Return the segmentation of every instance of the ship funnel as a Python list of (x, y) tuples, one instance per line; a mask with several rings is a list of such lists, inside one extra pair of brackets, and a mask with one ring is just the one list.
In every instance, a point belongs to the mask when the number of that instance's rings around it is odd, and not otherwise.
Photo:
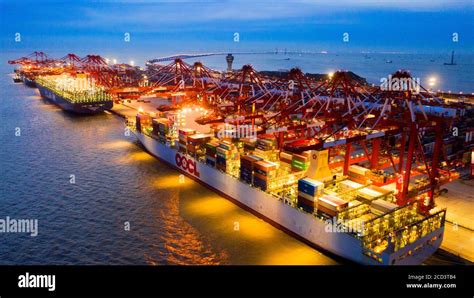
[(332, 174), (329, 167), (328, 160), (328, 154), (329, 154), (328, 150), (322, 150), (320, 151), (312, 150), (311, 153), (310, 165), (307, 174), (308, 178), (309, 178), (321, 181), (326, 181), (332, 179)]

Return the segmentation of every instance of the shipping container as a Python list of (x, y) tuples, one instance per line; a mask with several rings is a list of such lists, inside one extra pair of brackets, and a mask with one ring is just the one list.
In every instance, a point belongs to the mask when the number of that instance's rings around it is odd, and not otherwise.
[(297, 202), (298, 207), (309, 213), (314, 213), (314, 211), (317, 207), (317, 202), (312, 201), (298, 195)]
[(187, 138), (188, 143), (192, 144), (193, 145), (202, 145), (206, 143), (210, 140), (211, 136), (207, 134), (192, 134), (194, 135), (189, 135)]
[(266, 181), (255, 176), (255, 174), (254, 173), (253, 184), (254, 186), (261, 189), (265, 191), (267, 190), (267, 181)]
[(216, 159), (208, 157), (206, 157), (206, 164), (211, 165), (209, 166), (215, 167), (216, 165)]
[(299, 180), (298, 181), (298, 191), (307, 194), (311, 196), (320, 196), (324, 187), (324, 183), (317, 180), (312, 179), (308, 178), (304, 178)]
[(245, 155), (240, 157), (240, 161), (241, 167), (244, 167), (249, 168), (253, 170), (255, 163), (262, 160), (262, 159), (256, 156), (249, 155)]
[(225, 149), (226, 150), (230, 150), (234, 148), (234, 146), (231, 142), (225, 141), (221, 141), (219, 144), (219, 148)]
[(181, 128), (181, 130), (180, 128), (178, 132), (179, 134), (180, 135), (191, 135), (195, 134), (195, 130), (190, 129), (186, 128)]
[(317, 201), (318, 197), (316, 196), (311, 195), (300, 191), (298, 191), (298, 196), (299, 196), (311, 201)]
[(338, 213), (348, 206), (348, 202), (338, 197), (334, 196), (326, 195), (324, 195), (318, 198), (318, 210), (319, 210), (331, 216), (337, 216)]
[(284, 151), (280, 152), (280, 159), (279, 157), (280, 162), (290, 164), (291, 166), (292, 160), (292, 155), (291, 153), (283, 152)]
[(341, 191), (342, 192), (346, 192), (363, 187), (363, 184), (358, 183), (348, 179), (347, 180), (341, 181), (338, 185)]
[(370, 170), (361, 166), (356, 165), (353, 165), (349, 166), (348, 172), (351, 173), (357, 174), (361, 176), (366, 176), (367, 172), (371, 171)]
[(397, 208), (399, 206), (397, 205), (389, 202), (382, 199), (379, 199), (372, 201), (370, 207), (371, 212), (377, 215), (381, 215), (389, 212)]
[(360, 189), (356, 192), (358, 196), (364, 199), (368, 200), (372, 200), (379, 197), (383, 195), (384, 194), (380, 192), (372, 189), (373, 188), (367, 187)]

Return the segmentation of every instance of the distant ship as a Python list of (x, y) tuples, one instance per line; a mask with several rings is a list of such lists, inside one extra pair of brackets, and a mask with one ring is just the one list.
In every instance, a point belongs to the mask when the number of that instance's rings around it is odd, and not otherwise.
[[(36, 85), (42, 97), (47, 99), (61, 108), (66, 111), (81, 114), (93, 114), (104, 111), (109, 110), (113, 107), (113, 101), (110, 95), (98, 88), (91, 86), (86, 87), (82, 86), (80, 90), (77, 85), (73, 87), (60, 86), (58, 82), (61, 78), (57, 79), (53, 76), (49, 76), (47, 77), (41, 77), (36, 79)], [(75, 83), (80, 81), (78, 78), (72, 79)]]
[(22, 79), (20, 75), (16, 72), (15, 72), (13, 76), (13, 78), (12, 78), (14, 83), (21, 83), (22, 81)]
[(23, 76), (23, 81), (25, 85), (32, 88), (36, 88), (36, 83), (34, 79), (34, 78), (26, 76)]
[(390, 60), (386, 60), (386, 63), (392, 63), (394, 61)]
[(451, 62), (449, 63), (445, 62), (444, 65), (456, 65), (456, 63), (454, 61), (454, 51), (452, 51), (451, 58)]

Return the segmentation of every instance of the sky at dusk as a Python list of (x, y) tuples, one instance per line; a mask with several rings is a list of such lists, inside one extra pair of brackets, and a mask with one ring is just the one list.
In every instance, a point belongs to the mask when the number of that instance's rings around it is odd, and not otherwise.
[[(387, 1), (358, 0), (322, 1), (313, 0), (287, 1), (242, 0), (238, 1), (146, 1), (12, 1), (0, 0), (1, 28), (1, 51), (32, 51), (36, 50), (89, 52), (98, 49), (105, 51), (114, 49), (156, 51), (162, 54), (180, 52), (224, 51), (229, 50), (272, 50), (276, 49), (346, 52), (375, 51), (425, 53), (450, 51), (469, 52), (474, 51), (474, 0), (461, 1), (453, 0)], [(455, 31), (459, 37), (458, 43), (452, 43), (452, 35)], [(124, 43), (124, 35), (130, 32), (130, 43)], [(21, 42), (15, 42), (15, 33), (21, 33)], [(343, 33), (349, 33), (349, 42), (343, 42)], [(235, 32), (239, 33), (240, 42), (234, 42)]]

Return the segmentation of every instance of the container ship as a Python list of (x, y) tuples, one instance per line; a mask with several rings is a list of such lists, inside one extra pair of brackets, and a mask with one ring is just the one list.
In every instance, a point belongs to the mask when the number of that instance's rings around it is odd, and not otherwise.
[(15, 72), (12, 77), (13, 82), (15, 83), (19, 83), (23, 82), (23, 80), (21, 76), (18, 72)]
[[(81, 58), (71, 53), (60, 59), (45, 58), (44, 53), (36, 52), (29, 56), (8, 62), (22, 65), (23, 74), (33, 74), (41, 95), (69, 111), (81, 113), (93, 113), (112, 108), (112, 98), (119, 102), (126, 100), (130, 105), (154, 103), (146, 112), (140, 108), (136, 118), (127, 119), (127, 124), (147, 151), (176, 169), (285, 231), (318, 248), (360, 264), (399, 265), (421, 264), (439, 248), (443, 239), (446, 210), (437, 208), (434, 199), (440, 192), (440, 186), (460, 177), (455, 165), (465, 163), (466, 152), (474, 146), (471, 130), (473, 107), (462, 102), (449, 102), (420, 86), (407, 70), (399, 70), (389, 76), (389, 82), (405, 82), (396, 88), (371, 87), (364, 79), (349, 71), (321, 74), (303, 73), (299, 68), (278, 72), (258, 72), (249, 64), (239, 69), (232, 69), (233, 55), (226, 55), (227, 71), (221, 72), (211, 69), (200, 62), (188, 65), (180, 55), (147, 61), (146, 69), (124, 64), (110, 64), (97, 54)], [(454, 125), (459, 126), (459, 137), (449, 139)], [(159, 63), (171, 60), (167, 65)], [(465, 150), (458, 149), (460, 143)]]
[(36, 79), (36, 85), (42, 97), (47, 99), (60, 107), (66, 111), (81, 114), (92, 114), (104, 111), (109, 110), (113, 107), (113, 100), (110, 94), (106, 93), (103, 89), (96, 87), (86, 75), (78, 74), (74, 77), (64, 74), (59, 75), (41, 76)]
[(201, 183), (241, 206), (293, 235), (316, 247), (358, 263), (372, 265), (405, 265), (420, 264), (437, 250), (442, 241), (444, 232), (445, 210), (432, 211), (429, 215), (419, 213), (418, 201), (398, 207), (393, 190), (373, 185), (370, 181), (368, 169), (355, 165), (350, 166), (348, 176), (336, 175), (328, 167), (328, 150), (311, 150), (296, 154), (276, 149), (275, 141), (270, 138), (236, 139), (224, 137), (218, 131), (207, 126), (197, 125), (185, 116), (186, 111), (166, 111), (157, 115), (140, 113), (133, 119), (128, 119), (127, 124), (148, 152), (189, 177)]
[(33, 88), (37, 88), (36, 83), (34, 79), (26, 76), (24, 76), (23, 79), (24, 84), (29, 87)]

